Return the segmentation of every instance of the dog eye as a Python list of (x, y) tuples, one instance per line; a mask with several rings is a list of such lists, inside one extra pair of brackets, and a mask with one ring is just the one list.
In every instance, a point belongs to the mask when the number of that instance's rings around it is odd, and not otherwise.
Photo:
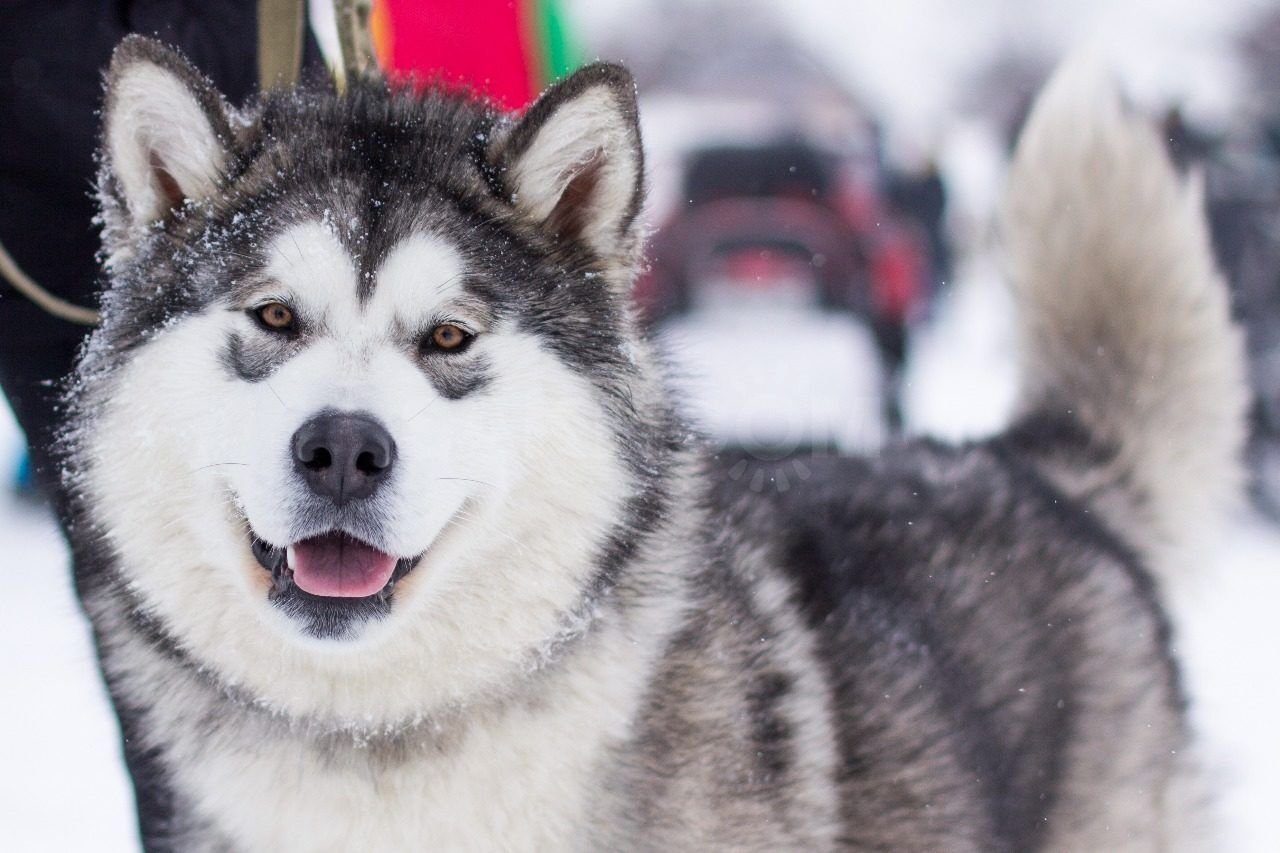
[(464, 349), (475, 336), (455, 324), (445, 323), (433, 328), (428, 337), (427, 348), (447, 352), (458, 352)]
[(282, 332), (293, 331), (295, 327), (295, 317), (293, 311), (285, 304), (278, 302), (271, 302), (256, 309), (254, 313), (259, 322), (269, 330)]

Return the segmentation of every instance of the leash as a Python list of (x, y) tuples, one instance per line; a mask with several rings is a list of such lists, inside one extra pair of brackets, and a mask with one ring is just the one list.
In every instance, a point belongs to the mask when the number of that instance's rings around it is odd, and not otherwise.
[(257, 17), (259, 38), (258, 57), (259, 82), (262, 88), (287, 88), (296, 84), (300, 76), (302, 60), (305, 13), (305, 0), (259, 0)]
[(46, 290), (38, 284), (20, 268), (0, 242), (0, 274), (21, 294), (49, 314), (59, 319), (80, 325), (97, 326), (101, 320), (97, 311), (74, 304)]
[[(257, 21), (259, 32), (258, 68), (262, 88), (291, 87), (300, 79), (305, 27), (305, 0), (259, 0)], [(336, 75), (342, 88), (345, 80), (379, 73), (371, 30), (372, 0), (334, 0), (344, 74)], [(92, 327), (100, 323), (99, 311), (72, 303), (54, 294), (41, 286), (22, 269), (0, 241), (0, 274), (15, 290), (51, 316), (74, 324)]]
[(347, 80), (378, 74), (379, 70), (372, 35), (372, 22), (373, 0), (335, 0), (335, 8), (343, 73), (338, 81), (340, 89), (344, 88)]

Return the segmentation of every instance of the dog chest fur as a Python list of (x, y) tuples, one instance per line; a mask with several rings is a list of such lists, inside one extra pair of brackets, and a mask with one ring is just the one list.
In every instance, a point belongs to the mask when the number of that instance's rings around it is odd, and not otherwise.
[(308, 737), (266, 738), (259, 742), (209, 740), (192, 731), (191, 755), (175, 755), (174, 784), (190, 798), (195, 810), (240, 850), (514, 850), (589, 849), (590, 803), (598, 788), (600, 758), (625, 730), (626, 720), (617, 718), (618, 699), (602, 695), (602, 681), (577, 673), (563, 685), (566, 692), (547, 702), (474, 715), (459, 733), (426, 723), (402, 737), (393, 754), (379, 754), (378, 736), (321, 749)]

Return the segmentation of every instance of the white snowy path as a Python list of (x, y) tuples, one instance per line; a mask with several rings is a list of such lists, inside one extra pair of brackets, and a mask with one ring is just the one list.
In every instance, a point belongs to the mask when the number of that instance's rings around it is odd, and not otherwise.
[(1275, 817), (1280, 798), (1280, 623), (1275, 614), (1280, 598), (1280, 529), (1255, 517), (1243, 518), (1228, 532), (1220, 560), (1200, 581), (1199, 586), (1175, 611), (1193, 704), (1193, 719), (1199, 724), (1213, 789), (1219, 791), (1224, 851), (1280, 851), (1280, 824)]
[[(18, 853), (61, 853), (65, 851), (129, 851), (138, 849), (132, 814), (133, 804), (118, 747), (119, 735), (99, 679), (87, 625), (73, 594), (66, 550), (56, 526), (45, 513), (5, 498), (0, 505), (0, 571), (4, 592), (0, 612), (0, 824), (4, 833), (0, 847)], [(4, 436), (10, 435), (9, 411), (0, 405)], [(0, 456), (6, 457), (13, 444), (2, 442)]]

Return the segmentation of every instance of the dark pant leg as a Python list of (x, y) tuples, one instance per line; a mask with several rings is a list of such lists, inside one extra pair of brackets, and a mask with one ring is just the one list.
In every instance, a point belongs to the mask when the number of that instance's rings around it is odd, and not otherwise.
[[(103, 73), (116, 42), (131, 30), (160, 36), (191, 55), (234, 102), (242, 100), (254, 85), (256, 73), (256, 1), (250, 0), (8, 0), (0, 6), (0, 239), (17, 261), (40, 285), (64, 298), (92, 308), (97, 279), (97, 235), (92, 224), (95, 208), (92, 197)], [(58, 400), (85, 329), (45, 314), (8, 284), (0, 280), (0, 383), (29, 442), (39, 487), (51, 499), (61, 518), (65, 518), (65, 495), (59, 484), (51, 445), (60, 423)], [(122, 750), (136, 791), (140, 829), (147, 849), (163, 849), (173, 807), (157, 757), (141, 748), (138, 728), (143, 718), (112, 696), (122, 729)], [(73, 554), (78, 588), (94, 570), (90, 561)]]

